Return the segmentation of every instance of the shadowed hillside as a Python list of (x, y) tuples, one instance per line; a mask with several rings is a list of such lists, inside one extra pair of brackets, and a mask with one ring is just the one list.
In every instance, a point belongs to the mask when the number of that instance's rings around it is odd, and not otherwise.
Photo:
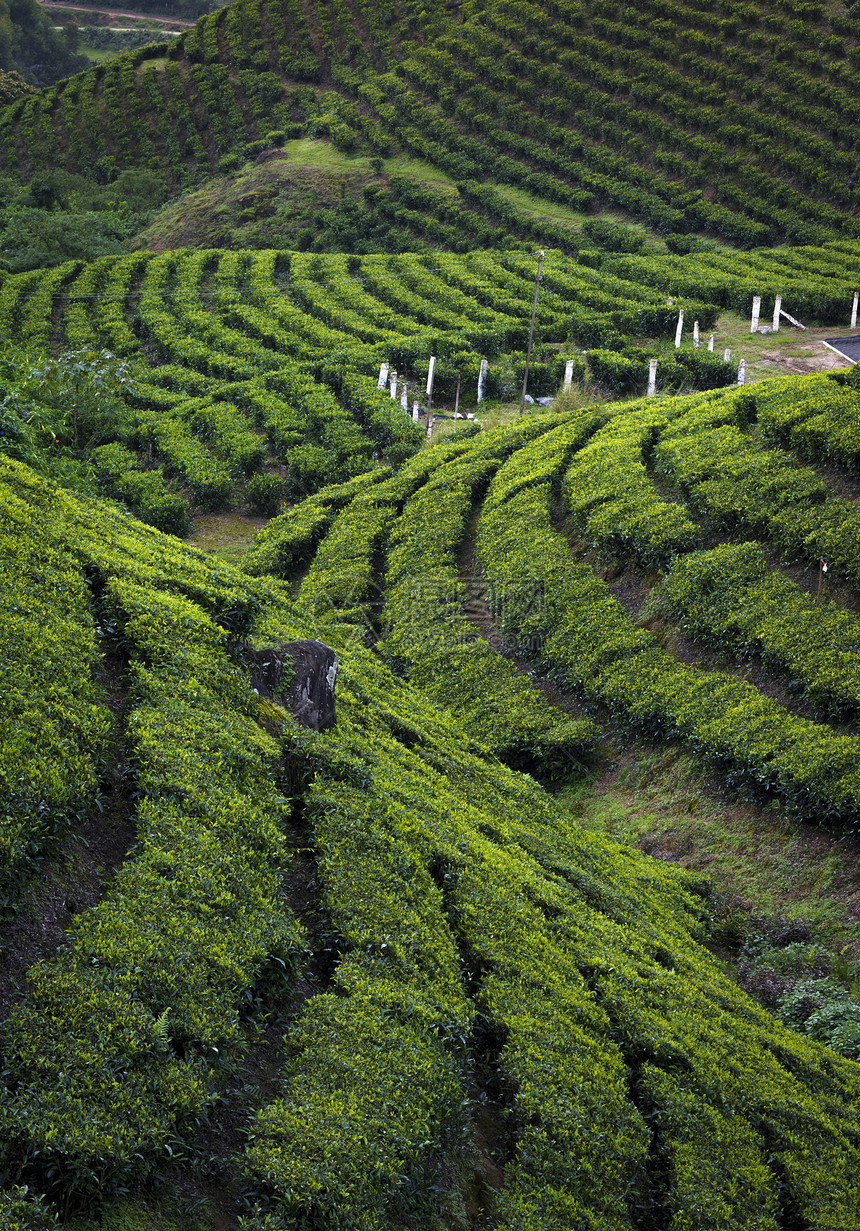
[[(213, 170), (225, 154), (255, 154), (287, 137), (328, 135), (339, 149), (385, 155), (401, 149), (442, 169), (458, 181), (477, 181), (471, 197), (491, 219), (496, 198), (481, 199), (480, 184), (507, 184), (587, 213), (597, 205), (619, 208), (681, 242), (689, 232), (706, 232), (745, 245), (784, 241), (807, 243), (854, 233), (859, 188), (856, 139), (858, 104), (851, 88), (858, 52), (855, 23), (843, 7), (803, 2), (761, 7), (740, 2), (691, 7), (662, 0), (634, 10), (609, 0), (581, 3), (471, 0), (459, 7), (323, 3), (307, 5), (240, 0), (205, 17), (176, 44), (125, 55), (8, 109), (0, 122), (5, 167), (24, 173), (58, 164), (82, 172), (134, 166), (166, 170), (177, 187)], [(436, 218), (438, 206), (423, 202), (418, 209)]]

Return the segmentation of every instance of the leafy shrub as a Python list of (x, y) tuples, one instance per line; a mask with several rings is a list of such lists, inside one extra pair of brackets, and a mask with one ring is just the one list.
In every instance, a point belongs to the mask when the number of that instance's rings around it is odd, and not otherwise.
[(588, 218), (583, 224), (583, 232), (601, 248), (616, 252), (640, 252), (644, 246), (644, 235), (625, 226), (606, 219), (594, 218)]
[(246, 485), (246, 494), (251, 509), (260, 516), (274, 517), (277, 513), (284, 495), (284, 485), (282, 480), (275, 475), (259, 474), (252, 477)]

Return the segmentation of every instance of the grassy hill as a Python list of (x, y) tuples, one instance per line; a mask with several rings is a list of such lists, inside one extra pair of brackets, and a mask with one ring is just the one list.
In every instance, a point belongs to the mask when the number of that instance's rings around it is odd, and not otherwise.
[[(175, 187), (213, 170), (224, 156), (255, 154), (291, 136), (329, 136), (339, 149), (383, 156), (399, 151), (423, 159), (460, 181), (508, 185), (586, 213), (596, 205), (618, 208), (673, 237), (703, 231), (744, 245), (778, 242), (806, 243), (856, 234), (855, 214), (860, 187), (855, 141), (857, 105), (851, 89), (858, 53), (855, 22), (842, 5), (725, 3), (694, 7), (662, 1), (632, 10), (607, 0), (584, 4), (468, 3), (456, 6), (273, 3), (240, 0), (207, 16), (172, 46), (143, 48), (7, 108), (0, 123), (4, 167), (24, 172), (60, 165), (79, 172), (134, 166), (165, 170)], [(425, 202), (418, 209), (439, 222), (439, 203)], [(493, 206), (483, 202), (478, 212), (493, 217)]]

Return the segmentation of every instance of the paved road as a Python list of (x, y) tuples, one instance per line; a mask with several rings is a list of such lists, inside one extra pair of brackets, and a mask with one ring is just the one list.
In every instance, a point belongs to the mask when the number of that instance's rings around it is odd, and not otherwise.
[(842, 355), (856, 363), (860, 360), (860, 335), (852, 335), (843, 337), (829, 337), (825, 339), (826, 343), (833, 349)]

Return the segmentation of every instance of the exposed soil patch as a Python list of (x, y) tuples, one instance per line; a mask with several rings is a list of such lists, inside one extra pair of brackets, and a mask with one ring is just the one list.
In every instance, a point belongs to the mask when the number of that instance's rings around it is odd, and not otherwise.
[[(787, 348), (761, 351), (755, 365), (759, 369), (769, 367), (775, 369), (767, 376), (786, 375), (805, 375), (815, 372), (831, 371), (850, 366), (850, 361), (826, 347), (823, 341), (811, 338), (808, 345), (800, 346), (796, 344), (792, 349), (801, 353), (789, 354)], [(823, 332), (833, 334), (831, 328)]]
[(651, 586), (647, 584), (644, 578), (635, 574), (626, 573), (617, 578), (612, 576), (612, 569), (606, 579), (608, 588), (613, 596), (634, 620), (638, 619), (640, 611), (651, 590)]

